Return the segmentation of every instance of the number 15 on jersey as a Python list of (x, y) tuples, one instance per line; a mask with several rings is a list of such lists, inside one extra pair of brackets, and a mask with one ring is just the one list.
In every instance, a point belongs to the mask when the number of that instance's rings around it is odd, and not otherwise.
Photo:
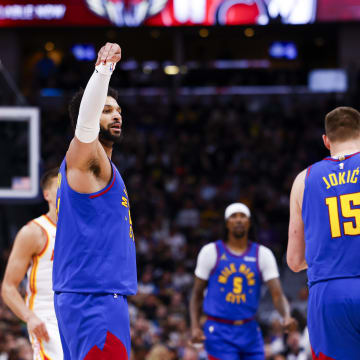
[[(328, 208), (331, 233), (333, 238), (341, 237), (342, 234), (351, 236), (360, 235), (360, 208), (353, 208), (360, 205), (360, 192), (356, 193), (345, 194), (339, 196), (329, 197), (325, 199), (326, 204)], [(341, 225), (340, 214), (350, 221), (343, 221)]]

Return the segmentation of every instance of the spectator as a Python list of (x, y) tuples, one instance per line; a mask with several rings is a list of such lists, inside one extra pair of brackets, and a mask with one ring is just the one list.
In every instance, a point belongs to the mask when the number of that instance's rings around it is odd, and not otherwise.
[(194, 348), (190, 347), (186, 347), (184, 351), (183, 360), (198, 360), (198, 353)]
[(172, 281), (175, 289), (179, 291), (183, 291), (187, 290), (191, 287), (192, 283), (193, 280), (191, 275), (187, 272), (184, 266), (185, 265), (179, 264), (177, 267), (175, 272), (172, 277)]
[(198, 226), (199, 225), (200, 217), (198, 209), (196, 209), (192, 200), (188, 198), (185, 202), (184, 206), (178, 213), (176, 218), (177, 220), (176, 221), (179, 226), (183, 228), (194, 228)]
[(286, 343), (288, 348), (286, 352), (286, 360), (307, 360), (308, 358), (308, 354), (307, 356), (306, 350), (301, 347), (301, 335), (297, 330), (296, 332), (292, 332), (288, 335)]
[(171, 354), (169, 350), (163, 345), (159, 344), (155, 345), (154, 345), (150, 351), (149, 355), (146, 358), (146, 360), (171, 360)]
[(149, 271), (145, 271), (147, 272), (144, 272), (138, 285), (138, 294), (142, 295), (146, 295), (153, 294), (157, 293), (157, 289), (155, 285), (152, 280), (152, 275)]

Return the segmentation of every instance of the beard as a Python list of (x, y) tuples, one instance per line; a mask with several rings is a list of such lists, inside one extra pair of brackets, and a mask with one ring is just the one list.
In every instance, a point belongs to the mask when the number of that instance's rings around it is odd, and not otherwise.
[(121, 130), (120, 134), (112, 134), (109, 128), (107, 129), (100, 125), (99, 139), (102, 140), (106, 141), (110, 141), (114, 143), (118, 143), (121, 142), (122, 138), (122, 132)]
[(244, 226), (240, 225), (241, 226), (238, 226), (232, 230), (232, 235), (236, 238), (241, 238), (245, 236), (247, 232)]
[(233, 231), (233, 236), (236, 238), (243, 238), (246, 234), (246, 233), (245, 229), (241, 229), (243, 230), (239, 230)]

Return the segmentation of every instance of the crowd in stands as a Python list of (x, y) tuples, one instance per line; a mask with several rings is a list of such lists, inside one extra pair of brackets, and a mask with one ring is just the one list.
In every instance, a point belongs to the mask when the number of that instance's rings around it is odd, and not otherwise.
[[(298, 172), (327, 155), (321, 140), (324, 115), (337, 105), (336, 97), (288, 96), (270, 96), (199, 97), (190, 99), (137, 98), (127, 102), (119, 98), (123, 114), (123, 139), (113, 152), (113, 160), (122, 174), (128, 190), (136, 240), (139, 288), (138, 294), (129, 299), (132, 342), (132, 360), (198, 360), (207, 359), (204, 350), (190, 346), (189, 311), (189, 297), (193, 282), (193, 274), (199, 249), (206, 243), (222, 238), (224, 229), (224, 209), (229, 203), (237, 201), (246, 203), (252, 211), (252, 226), (250, 238), (272, 249), (277, 259), (281, 272), (285, 271), (284, 255), (286, 251), (289, 197), (292, 182)], [(260, 322), (265, 339), (267, 360), (308, 360), (310, 351), (306, 335), (306, 287), (298, 294), (288, 293), (284, 288), (300, 325), (298, 333), (283, 334), (279, 320), (274, 311), (270, 317)], [(44, 109), (42, 113), (42, 158), (44, 170), (60, 165), (73, 134), (65, 105), (59, 110)], [(0, 360), (31, 360), (31, 350), (26, 339), (26, 329), (0, 300)], [(31, 205), (32, 217), (38, 216), (43, 208), (39, 205)], [(10, 249), (3, 249), (4, 262)], [(8, 239), (9, 247), (13, 239)]]

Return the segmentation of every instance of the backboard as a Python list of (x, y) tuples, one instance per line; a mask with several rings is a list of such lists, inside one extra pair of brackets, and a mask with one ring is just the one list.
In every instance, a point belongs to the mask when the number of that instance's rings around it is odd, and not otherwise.
[(0, 107), (0, 199), (33, 199), (38, 196), (39, 188), (39, 163), (40, 159), (39, 120), (39, 109), (32, 107)]

